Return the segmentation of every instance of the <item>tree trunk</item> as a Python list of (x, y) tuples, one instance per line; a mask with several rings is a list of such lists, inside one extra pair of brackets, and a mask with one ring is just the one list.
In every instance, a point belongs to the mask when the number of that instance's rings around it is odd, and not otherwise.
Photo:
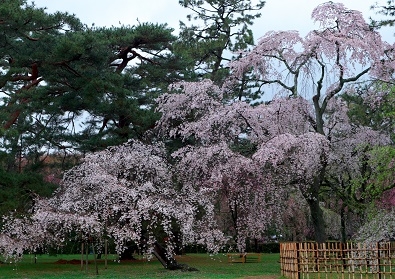
[(342, 243), (346, 243), (347, 239), (346, 230), (346, 220), (345, 207), (343, 202), (343, 206), (342, 204), (340, 213), (341, 223), (341, 241)]
[(172, 255), (168, 255), (165, 249), (160, 244), (156, 242), (154, 245), (154, 249), (153, 253), (156, 257), (162, 264), (166, 269), (174, 270), (176, 269), (180, 269), (179, 265), (175, 259)]
[(319, 200), (317, 199), (312, 198), (307, 200), (311, 212), (312, 222), (313, 222), (314, 234), (315, 241), (318, 243), (322, 243), (326, 241), (325, 222), (324, 223), (323, 212), (321, 208), (320, 209)]
[(325, 223), (324, 219), (323, 212), (320, 206), (320, 191), (324, 176), (325, 172), (325, 165), (314, 180), (309, 192), (306, 197), (308, 203), (313, 224), (315, 241), (318, 243), (324, 243), (327, 239), (325, 228)]
[(153, 253), (166, 269), (175, 270), (182, 269), (180, 270), (187, 271), (198, 271), (196, 268), (190, 267), (186, 264), (179, 264), (176, 260), (172, 255), (168, 255), (164, 247), (162, 247), (159, 243), (155, 242), (154, 245), (154, 249)]

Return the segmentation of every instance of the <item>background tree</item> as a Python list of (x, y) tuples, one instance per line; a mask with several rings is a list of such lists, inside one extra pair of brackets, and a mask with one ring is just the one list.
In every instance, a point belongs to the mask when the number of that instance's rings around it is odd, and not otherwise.
[(180, 21), (179, 47), (184, 50), (184, 58), (189, 59), (195, 64), (195, 70), (199, 76), (213, 80), (216, 84), (221, 84), (226, 76), (229, 74), (225, 64), (232, 59), (232, 53), (242, 49), (252, 46), (254, 43), (252, 30), (248, 28), (253, 24), (254, 19), (258, 18), (262, 15), (258, 11), (263, 8), (265, 1), (259, 0), (256, 4), (252, 4), (252, 0), (235, 1), (237, 0), (179, 0), (180, 5), (191, 10), (192, 14), (188, 15), (188, 20), (195, 23), (189, 26), (185, 23)]
[(310, 214), (307, 203), (299, 191), (294, 191), (296, 192), (290, 194), (284, 206), (284, 209), (281, 216), (283, 223), (281, 229), (281, 233), (284, 239), (288, 241), (299, 241), (297, 242), (305, 241), (310, 238), (313, 233), (310, 218)]
[(395, 171), (394, 166), (394, 156), (395, 151), (393, 146), (387, 146), (374, 149), (369, 153), (370, 157), (367, 163), (372, 170), (370, 176), (366, 176), (365, 179), (366, 192), (366, 196), (372, 198), (371, 206), (367, 208), (365, 213), (366, 217), (365, 222), (356, 235), (358, 240), (371, 244), (383, 241), (390, 241), (394, 236), (393, 228), (394, 222), (394, 209), (395, 201), (394, 190), (395, 182), (394, 175)]
[(388, 0), (386, 1), (380, 1), (380, 5), (377, 1), (373, 6), (372, 4), (371, 9), (373, 9), (377, 11), (377, 13), (382, 15), (387, 16), (387, 18), (382, 20), (376, 20), (372, 19), (372, 26), (379, 28), (383, 26), (393, 26), (395, 21), (393, 18), (395, 14), (395, 4), (393, 0)]
[[(338, 117), (337, 123), (342, 123), (344, 128), (353, 130), (347, 138), (340, 139), (339, 144), (336, 145), (339, 151), (347, 146), (352, 147), (350, 155), (356, 159), (357, 165), (348, 163), (344, 166), (342, 162), (350, 162), (350, 160), (344, 160), (336, 162), (336, 170), (329, 178), (335, 180), (335, 183), (330, 183), (331, 189), (340, 194), (342, 202), (340, 207), (347, 210), (348, 215), (357, 213), (361, 221), (365, 221), (371, 214), (372, 208), (376, 208), (378, 204), (385, 203), (381, 196), (391, 196), (391, 189), (393, 185), (390, 177), (394, 175), (390, 164), (394, 157), (392, 149), (394, 123), (393, 119), (394, 113), (393, 107), (394, 103), (393, 96), (393, 89), (391, 82), (373, 81), (350, 89), (340, 96), (342, 105), (345, 110), (341, 121)], [(362, 129), (369, 129), (370, 138), (363, 137), (357, 132)], [(346, 236), (346, 224), (342, 223), (344, 240)], [(341, 210), (342, 222), (345, 222), (346, 216)], [(383, 138), (383, 132), (387, 134)], [(348, 153), (341, 151), (344, 155)], [(353, 221), (348, 223), (355, 223), (354, 219)], [(340, 172), (344, 175), (339, 176)]]
[(2, 109), (3, 147), (22, 149), (25, 153), (44, 150), (67, 150), (71, 152), (75, 147), (81, 151), (98, 150), (110, 145), (122, 143), (133, 137), (141, 138), (145, 131), (153, 126), (157, 117), (153, 111), (154, 99), (167, 84), (178, 79), (181, 69), (180, 60), (170, 52), (171, 44), (176, 38), (170, 33), (174, 30), (164, 25), (144, 23), (137, 26), (126, 26), (107, 28), (89, 28), (80, 23), (77, 19), (66, 14), (58, 13), (51, 15), (23, 1), (7, 1), (1, 8), (1, 16), (4, 40), (0, 50), (3, 54), (2, 63), (1, 85), (3, 96)]
[(323, 190), (324, 195), (328, 197), (324, 192), (329, 191), (332, 198), (332, 206), (334, 210), (340, 214), (341, 222), (341, 231), (342, 241), (347, 241), (347, 235), (352, 234), (348, 228), (352, 227), (355, 220), (351, 222), (347, 223), (347, 214), (350, 218), (357, 213), (362, 223), (363, 219), (364, 221), (366, 208), (370, 206), (372, 202), (376, 200), (379, 195), (370, 193), (368, 182), (373, 175), (374, 171), (369, 161), (372, 159), (372, 150), (391, 144), (390, 135), (383, 129), (378, 130), (367, 126), (361, 125), (364, 121), (362, 117), (360, 123), (354, 121), (349, 117), (350, 113), (349, 107), (342, 97), (333, 99), (328, 107), (327, 127), (331, 132), (331, 151), (332, 156), (329, 158)]
[(184, 75), (184, 65), (177, 55), (172, 52), (172, 44), (177, 38), (171, 34), (174, 30), (165, 25), (145, 23), (134, 26), (125, 26), (106, 28), (85, 26), (74, 16), (59, 12), (50, 14), (25, 0), (11, 1), (5, 0), (0, 4), (0, 98), (0, 171), (2, 178), (0, 205), (1, 215), (6, 214), (11, 210), (17, 210), (18, 216), (29, 210), (36, 195), (48, 196), (55, 188), (62, 177), (63, 171), (72, 167), (88, 152), (103, 149), (110, 145), (121, 144), (131, 138), (148, 138), (145, 132), (153, 127), (158, 116), (154, 111), (155, 99), (169, 83), (179, 80)]
[(39, 196), (46, 197), (50, 196), (55, 189), (57, 185), (46, 182), (41, 175), (33, 172), (28, 172), (17, 175), (14, 173), (7, 172), (0, 168), (0, 216), (8, 215), (12, 212), (14, 215), (19, 216), (26, 214), (34, 204), (34, 200)]
[[(48, 47), (54, 43), (55, 38), (66, 31), (77, 31), (83, 28), (82, 24), (76, 18), (65, 13), (56, 13), (52, 15), (47, 15), (43, 9), (38, 9), (24, 1), (7, 1), (3, 2), (0, 8), (0, 14), (2, 41), (0, 48), (2, 55), (0, 59), (0, 66), (2, 70), (0, 76), (0, 84), (2, 100), (1, 104), (2, 110), (1, 114), (2, 124), (1, 129), (2, 143), (2, 147), (10, 153), (11, 160), (8, 161), (7, 169), (12, 170), (14, 167), (16, 155), (24, 151), (21, 142), (24, 141), (24, 133), (29, 125), (28, 123), (33, 121), (34, 115), (29, 114), (24, 117), (20, 117), (24, 111), (23, 107), (29, 102), (33, 96), (32, 93), (43, 80), (40, 71), (40, 63), (43, 62), (51, 51)], [(40, 147), (32, 145), (32, 149)]]
[(43, 81), (40, 71), (41, 67), (40, 63), (51, 53), (49, 45), (53, 43), (56, 37), (63, 33), (81, 30), (83, 26), (78, 19), (66, 13), (46, 14), (43, 9), (38, 9), (24, 1), (5, 1), (1, 2), (0, 9), (0, 89), (1, 122), (0, 131), (0, 168), (1, 184), (0, 211), (1, 215), (14, 211), (18, 215), (25, 213), (33, 203), (34, 198), (38, 195), (48, 196), (55, 189), (56, 185), (49, 183), (46, 178), (48, 168), (38, 175), (36, 167), (43, 162), (45, 158), (39, 158), (39, 150), (44, 145), (41, 137), (32, 142), (29, 133), (40, 134), (40, 130), (36, 130), (30, 125), (36, 117), (25, 112), (25, 106), (34, 97), (32, 94)]
[(392, 82), (373, 81), (354, 88), (350, 88), (340, 96), (346, 102), (348, 109), (347, 113), (350, 120), (354, 125), (359, 125), (366, 126), (378, 131), (385, 131), (393, 136), (394, 126), (395, 128), (394, 119), (394, 113), (395, 97)]

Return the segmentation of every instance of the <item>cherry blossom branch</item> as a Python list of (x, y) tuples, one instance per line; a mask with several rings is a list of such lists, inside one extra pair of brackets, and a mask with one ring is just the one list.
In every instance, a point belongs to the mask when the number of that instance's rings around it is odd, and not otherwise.
[(325, 111), (328, 101), (334, 96), (341, 91), (345, 84), (347, 83), (354, 82), (358, 80), (364, 75), (368, 73), (370, 71), (371, 67), (369, 67), (365, 69), (358, 74), (353, 77), (348, 78), (344, 79), (345, 78), (340, 77), (339, 81), (336, 87), (330, 91), (324, 99), (322, 105), (321, 110)]

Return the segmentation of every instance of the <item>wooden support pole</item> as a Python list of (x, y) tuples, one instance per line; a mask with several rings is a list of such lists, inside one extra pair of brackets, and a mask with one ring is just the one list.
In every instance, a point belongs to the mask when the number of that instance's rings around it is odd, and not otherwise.
[(98, 268), (96, 254), (93, 240), (92, 242), (92, 250), (94, 258), (95, 267), (96, 275), (100, 274), (98, 272)]
[(86, 249), (85, 248), (86, 252), (85, 250), (86, 253), (86, 271), (88, 271), (88, 261), (89, 247), (87, 242)]
[(82, 240), (81, 245), (81, 272), (83, 269), (83, 262), (84, 248), (84, 243)]
[(106, 238), (105, 243), (105, 269), (107, 269), (108, 257), (108, 241)]

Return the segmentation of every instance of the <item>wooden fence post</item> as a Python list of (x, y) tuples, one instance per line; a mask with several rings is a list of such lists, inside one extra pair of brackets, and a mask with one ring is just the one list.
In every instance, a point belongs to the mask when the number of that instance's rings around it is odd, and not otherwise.
[(347, 267), (346, 262), (344, 250), (344, 244), (342, 241), (340, 244), (340, 255), (342, 262), (343, 266), (342, 264), (342, 273), (344, 273), (344, 271), (345, 271)]
[(377, 265), (378, 279), (381, 279), (381, 270), (380, 261), (381, 263), (380, 258), (380, 243), (378, 242), (376, 243), (377, 255)]
[(300, 260), (300, 243), (296, 243), (295, 247), (296, 249), (296, 274), (297, 279), (300, 279), (301, 275)]

